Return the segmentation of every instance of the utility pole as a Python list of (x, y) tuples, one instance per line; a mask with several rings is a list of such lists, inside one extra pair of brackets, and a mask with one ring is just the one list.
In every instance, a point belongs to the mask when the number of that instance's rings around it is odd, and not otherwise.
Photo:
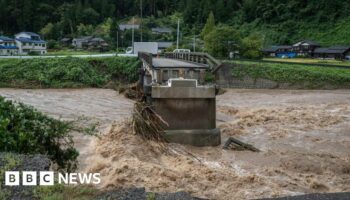
[(119, 30), (118, 28), (117, 35), (117, 55), (119, 51)]
[(177, 32), (177, 43), (176, 47), (178, 50), (179, 46), (179, 40), (180, 26), (180, 21), (178, 18)]
[(140, 0), (140, 6), (141, 18), (140, 29), (141, 33), (141, 37), (139, 38), (141, 38), (141, 42), (143, 42), (143, 32), (142, 28), (143, 28), (142, 24), (143, 20), (143, 11), (142, 0)]
[(194, 40), (193, 47), (193, 51), (196, 52), (196, 34), (194, 34)]
[(133, 16), (132, 22), (133, 26), (132, 27), (132, 51), (134, 54), (134, 33), (135, 23), (134, 18)]

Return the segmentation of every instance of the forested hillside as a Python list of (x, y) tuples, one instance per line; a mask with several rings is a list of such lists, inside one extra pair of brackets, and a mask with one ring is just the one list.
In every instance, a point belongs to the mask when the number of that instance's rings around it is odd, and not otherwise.
[(264, 44), (281, 43), (291, 43), (297, 40), (306, 38), (316, 40), (325, 45), (336, 44), (350, 44), (350, 2), (341, 0), (292, 0), (288, 1), (270, 0), (143, 0), (141, 8), (140, 0), (25, 0), (0, 0), (0, 33), (9, 35), (24, 30), (38, 32), (49, 28), (54, 34), (47, 36), (53, 39), (61, 38), (67, 35), (80, 35), (83, 25), (92, 28), (104, 23), (108, 18), (122, 20), (134, 16), (140, 16), (142, 7), (143, 18), (148, 19), (146, 26), (153, 26), (152, 19), (163, 19), (164, 24), (170, 23), (166, 19), (181, 17), (184, 23), (183, 30), (185, 34), (192, 34), (194, 30), (201, 30), (210, 12), (213, 12), (217, 23), (222, 23), (235, 27), (244, 37), (253, 33), (259, 33), (264, 39)]

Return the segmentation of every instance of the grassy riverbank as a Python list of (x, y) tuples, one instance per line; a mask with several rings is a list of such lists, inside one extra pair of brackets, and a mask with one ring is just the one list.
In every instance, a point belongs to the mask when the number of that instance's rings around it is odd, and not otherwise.
[(137, 70), (139, 66), (139, 61), (135, 58), (116, 57), (100, 58), (76, 58), (69, 57), (65, 58), (52, 58), (18, 59), (0, 59), (0, 87), (29, 88), (68, 88), (91, 87), (111, 87), (119, 82), (133, 82), (137, 80)]
[(234, 65), (232, 73), (235, 78), (240, 78), (242, 79), (247, 76), (256, 79), (260, 78), (275, 81), (279, 83), (288, 83), (297, 85), (301, 85), (305, 87), (305, 89), (317, 89), (328, 88), (325, 86), (329, 86), (332, 88), (350, 88), (350, 69), (345, 69), (332, 67), (314, 66), (305, 66), (301, 64), (297, 64), (269, 63), (263, 63), (244, 61), (230, 61)]

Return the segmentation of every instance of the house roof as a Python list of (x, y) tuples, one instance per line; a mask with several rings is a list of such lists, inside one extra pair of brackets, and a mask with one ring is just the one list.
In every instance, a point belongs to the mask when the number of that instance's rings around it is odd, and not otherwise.
[(0, 49), (19, 49), (15, 46), (8, 46), (0, 45)]
[(271, 46), (262, 50), (264, 52), (275, 52), (279, 50), (280, 49), (290, 49), (293, 47), (289, 45), (280, 45), (278, 46)]
[(97, 38), (92, 38), (91, 41), (94, 42), (104, 42), (105, 40), (101, 38), (95, 37)]
[(140, 27), (141, 26), (137, 24), (131, 25), (133, 24), (120, 24), (119, 27), (120, 30), (123, 31), (128, 30), (134, 28), (135, 29), (139, 29)]
[(165, 28), (159, 27), (154, 28), (150, 29), (153, 31), (151, 32), (164, 33), (172, 33), (172, 29), (164, 27)]
[(172, 46), (173, 44), (173, 42), (157, 42), (158, 44), (158, 48), (167, 48)]
[(301, 41), (296, 43), (292, 46), (298, 46), (306, 44), (309, 45), (315, 46), (319, 46), (321, 45), (317, 42), (310, 40), (303, 40)]
[(5, 41), (9, 41), (7, 42), (14, 41), (14, 39), (4, 36), (0, 36), (0, 40)]
[(17, 33), (19, 34), (23, 33), (31, 36), (35, 36), (39, 37), (41, 36), (33, 32), (19, 32), (21, 33)]
[(324, 48), (316, 48), (314, 52), (314, 53), (318, 53), (333, 54), (342, 54), (348, 52), (346, 51), (350, 51), (350, 46), (332, 46), (334, 47)]
[(63, 42), (67, 42), (73, 39), (69, 38), (63, 38), (59, 41)]
[(46, 41), (42, 40), (34, 40), (27, 38), (20, 37), (15, 39), (18, 41), (23, 42), (34, 43), (38, 43), (43, 44), (41, 43), (46, 43)]
[(85, 37), (75, 38), (72, 40), (77, 41), (81, 41), (86, 42), (90, 41), (93, 37), (94, 36), (83, 36)]

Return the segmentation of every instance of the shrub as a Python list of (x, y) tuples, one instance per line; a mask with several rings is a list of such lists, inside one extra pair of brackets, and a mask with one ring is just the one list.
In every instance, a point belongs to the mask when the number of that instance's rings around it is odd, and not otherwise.
[(4, 98), (0, 96), (0, 151), (13, 152), (24, 154), (45, 154), (61, 168), (69, 171), (74, 169), (76, 166), (76, 159), (78, 155), (77, 151), (73, 146), (74, 144), (72, 138), (69, 134), (69, 131), (73, 128), (71, 123), (60, 121), (47, 116), (29, 106), (22, 104), (14, 104), (13, 102), (5, 100)]
[(236, 61), (232, 71), (234, 78), (243, 78), (246, 76), (256, 79), (261, 78), (270, 80), (275, 81), (279, 83), (285, 83), (300, 84), (312, 89), (318, 88), (322, 88), (327, 85), (332, 86), (338, 88), (350, 88), (350, 70), (346, 69), (331, 67), (308, 66), (300, 65), (293, 64), (293, 65), (286, 63), (287, 64), (273, 63), (260, 63), (241, 61)]
[(5, 59), (0, 61), (0, 86), (5, 87), (43, 88), (92, 87), (102, 87), (111, 81), (116, 81), (133, 82), (137, 80), (137, 72), (140, 62), (135, 58), (122, 58), (118, 57), (102, 58), (76, 58), (68, 57), (66, 58), (48, 58), (22, 59), (15, 60), (11, 59)]

